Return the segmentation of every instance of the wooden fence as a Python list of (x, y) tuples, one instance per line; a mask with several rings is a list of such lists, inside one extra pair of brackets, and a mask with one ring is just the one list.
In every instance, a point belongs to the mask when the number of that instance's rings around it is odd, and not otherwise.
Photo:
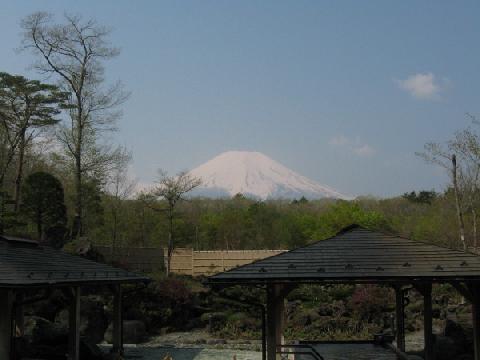
[[(190, 248), (176, 248), (173, 253), (171, 263), (171, 272), (173, 273), (193, 276), (210, 275), (221, 272), (284, 252), (286, 250), (238, 250), (226, 251), (222, 250), (206, 251), (195, 251)], [(149, 273), (162, 270), (166, 267), (167, 259), (167, 249), (152, 247), (145, 248), (137, 247), (120, 247), (113, 249), (107, 246), (95, 246), (94, 249), (103, 256), (106, 263), (122, 266), (131, 270)]]
[[(221, 250), (207, 251), (196, 251), (186, 248), (176, 248), (172, 256), (171, 267), (172, 273), (182, 274), (194, 276), (206, 275), (210, 275), (221, 272), (265, 258), (282, 253), (286, 250), (239, 250), (225, 251)], [(163, 251), (166, 255), (166, 250)]]

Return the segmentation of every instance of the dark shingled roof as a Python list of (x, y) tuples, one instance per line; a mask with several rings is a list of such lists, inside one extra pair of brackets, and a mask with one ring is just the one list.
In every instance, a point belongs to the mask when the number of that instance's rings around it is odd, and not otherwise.
[(71, 255), (59, 250), (40, 245), (35, 241), (6, 236), (0, 236), (0, 287), (7, 287), (11, 288), (29, 286), (54, 286), (94, 284), (106, 284), (136, 282), (145, 282), (149, 280), (147, 277), (83, 258), (79, 256)]
[(333, 237), (278, 255), (251, 263), (210, 277), (209, 281), (213, 283), (249, 283), (315, 281), (332, 282), (353, 282), (357, 283), (366, 282), (397, 282), (421, 280), (435, 281), (480, 280), (480, 256), (455, 250), (414, 241), (408, 239), (368, 230), (357, 225), (353, 225), (346, 228)]

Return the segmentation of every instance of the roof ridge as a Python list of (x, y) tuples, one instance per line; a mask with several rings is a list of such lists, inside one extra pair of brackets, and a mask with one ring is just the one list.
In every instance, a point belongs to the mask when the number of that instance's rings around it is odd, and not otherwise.
[(354, 231), (352, 230), (359, 229), (370, 230), (358, 224), (354, 223), (343, 228), (334, 235), (335, 236), (337, 236), (343, 234), (347, 232)]
[(361, 229), (374, 232), (360, 225), (354, 223), (345, 227), (335, 234), (324, 239), (316, 240), (312, 242), (296, 248), (288, 250), (282, 253), (277, 254), (270, 257), (265, 258), (256, 260), (252, 262), (232, 268), (221, 273), (212, 275), (207, 278), (213, 278), (220, 274), (235, 272), (235, 271), (249, 266), (253, 264), (260, 263), (266, 260), (270, 260), (274, 258), (278, 258), (301, 249), (307, 248), (319, 243), (334, 239), (339, 235), (349, 232), (356, 229)]

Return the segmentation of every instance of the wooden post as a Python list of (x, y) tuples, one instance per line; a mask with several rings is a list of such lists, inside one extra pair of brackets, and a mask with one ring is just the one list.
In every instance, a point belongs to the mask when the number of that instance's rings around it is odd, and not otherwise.
[(433, 338), (432, 315), (432, 296), (431, 298), (432, 284), (426, 284), (422, 287), (423, 291), (422, 294), (424, 298), (424, 333), (425, 351), (425, 355), (424, 360), (433, 360), (434, 352), (433, 345)]
[(0, 359), (10, 359), (11, 353), (12, 331), (12, 319), (13, 305), (14, 295), (13, 291), (9, 290), (0, 290), (0, 352)]
[(404, 295), (403, 290), (401, 285), (395, 285), (396, 305), (396, 337), (397, 347), (400, 351), (405, 352), (405, 320), (404, 315), (405, 317), (404, 306)]
[(22, 304), (25, 298), (25, 295), (23, 291), (19, 291), (16, 295), (15, 306), (15, 326), (16, 336), (21, 337), (25, 336), (24, 335), (24, 308)]
[(80, 350), (80, 305), (81, 291), (80, 287), (73, 287), (72, 290), (72, 298), (70, 299), (69, 318), (69, 339), (68, 360), (80, 360), (79, 348)]
[(267, 288), (267, 360), (275, 360), (280, 359), (280, 354), (277, 355), (277, 345), (281, 345), (284, 343), (283, 332), (285, 324), (285, 312), (284, 299), (285, 295), (283, 291), (283, 287), (280, 285), (268, 285)]
[(479, 285), (475, 284), (470, 287), (472, 294), (472, 320), (473, 332), (474, 354), (474, 360), (480, 360), (480, 290)]
[(113, 343), (112, 352), (119, 355), (123, 355), (123, 317), (122, 290), (121, 285), (116, 285), (114, 288), (114, 296), (113, 305), (114, 309), (113, 320)]

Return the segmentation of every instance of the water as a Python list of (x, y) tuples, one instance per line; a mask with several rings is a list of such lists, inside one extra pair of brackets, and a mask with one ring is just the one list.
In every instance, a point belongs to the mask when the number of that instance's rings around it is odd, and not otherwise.
[[(371, 359), (380, 360), (397, 360), (396, 354), (389, 350), (382, 347), (371, 344), (319, 344), (314, 346), (318, 353), (323, 356), (325, 360), (373, 360)], [(313, 358), (306, 356), (300, 359), (310, 360)]]
[(126, 348), (125, 354), (126, 359), (157, 360), (164, 360), (167, 356), (171, 356), (173, 360), (233, 360), (235, 355), (237, 360), (261, 360), (261, 353), (259, 352), (239, 350), (221, 349), (186, 348), (145, 347), (136, 347), (134, 348)]
[[(126, 359), (155, 360), (162, 360), (169, 355), (175, 360), (233, 360), (235, 355), (236, 360), (261, 360), (261, 352), (239, 350), (221, 349), (188, 348), (148, 347), (135, 347), (133, 348), (126, 348)], [(370, 344), (320, 344), (315, 346), (318, 352), (327, 360), (396, 360), (395, 354), (389, 350)], [(297, 357), (298, 360), (312, 360), (310, 356)]]

